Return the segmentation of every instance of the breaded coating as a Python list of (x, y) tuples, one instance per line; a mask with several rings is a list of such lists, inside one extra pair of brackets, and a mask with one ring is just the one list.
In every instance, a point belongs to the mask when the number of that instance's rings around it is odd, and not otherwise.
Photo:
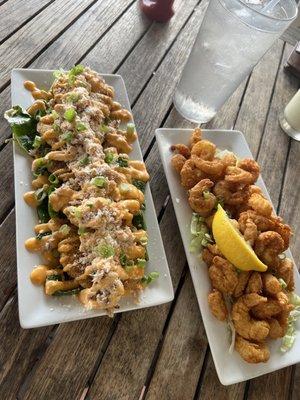
[(244, 360), (249, 363), (255, 363), (266, 362), (269, 360), (270, 356), (270, 352), (265, 343), (254, 343), (249, 341), (238, 335), (237, 335), (235, 343), (235, 348)]
[(251, 276), (250, 276), (246, 290), (246, 292), (247, 294), (252, 293), (258, 293), (258, 294), (262, 292), (263, 285), (261, 275), (260, 273), (255, 271), (256, 272), (252, 272)]
[(213, 263), (209, 270), (209, 276), (212, 282), (212, 286), (220, 291), (224, 294), (232, 295), (238, 282), (238, 278), (236, 268), (228, 261), (218, 256), (214, 256)]
[(221, 292), (215, 289), (210, 293), (208, 295), (208, 303), (211, 311), (214, 316), (220, 321), (225, 321), (227, 318), (228, 313), (227, 310), (223, 296)]

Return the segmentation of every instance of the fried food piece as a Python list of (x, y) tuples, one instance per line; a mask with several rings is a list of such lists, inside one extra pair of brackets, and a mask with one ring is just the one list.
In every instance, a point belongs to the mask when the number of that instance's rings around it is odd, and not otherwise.
[(246, 292), (247, 294), (252, 293), (258, 293), (258, 294), (262, 292), (263, 284), (261, 276), (262, 275), (258, 272), (252, 272), (251, 276), (250, 276), (246, 290)]
[(233, 305), (232, 310), (232, 318), (236, 332), (244, 338), (249, 340), (262, 341), (268, 336), (269, 332), (269, 324), (265, 321), (260, 321), (253, 319), (250, 315), (250, 309), (261, 306), (262, 308), (267, 302), (267, 298), (254, 293), (241, 296)]
[(196, 168), (195, 164), (194, 163), (191, 159), (188, 159), (184, 164), (180, 172), (181, 179), (181, 183), (184, 188), (188, 190), (195, 186), (198, 182), (202, 180), (205, 176), (202, 171)]
[(235, 206), (240, 205), (248, 201), (249, 196), (249, 192), (247, 188), (248, 187), (241, 187), (240, 185), (232, 184), (229, 183), (224, 180), (221, 180), (214, 185), (213, 191), (216, 196), (224, 201), (226, 205), (230, 205)]
[(283, 325), (282, 327), (278, 319), (274, 318), (268, 319), (268, 321), (270, 326), (269, 337), (272, 339), (277, 339), (283, 337), (285, 334), (285, 330)]
[(244, 235), (244, 239), (252, 246), (253, 246), (258, 236), (258, 231), (257, 227), (254, 222), (250, 219), (249, 218), (246, 222), (245, 226)]
[(238, 297), (242, 296), (247, 285), (250, 275), (250, 271), (241, 271), (238, 275), (238, 282), (235, 288), (233, 295), (234, 297)]
[(207, 140), (203, 140), (196, 142), (193, 146), (191, 151), (191, 155), (206, 161), (212, 161), (214, 158), (216, 149), (216, 145), (211, 142)]
[(214, 316), (220, 321), (225, 321), (227, 318), (228, 313), (227, 310), (223, 296), (221, 292), (215, 289), (210, 293), (208, 295), (208, 303), (211, 311)]
[(289, 246), (290, 238), (292, 235), (292, 231), (289, 225), (279, 222), (279, 217), (275, 217), (277, 218), (272, 220), (275, 220), (275, 224), (274, 231), (278, 233), (282, 238), (284, 242), (284, 249), (282, 250), (286, 250)]
[(235, 348), (240, 355), (246, 362), (251, 363), (255, 363), (266, 362), (269, 360), (270, 356), (270, 352), (265, 343), (254, 343), (249, 341), (245, 339), (239, 335), (237, 335), (236, 338), (235, 344)]
[(259, 166), (254, 159), (245, 159), (238, 162), (237, 166), (230, 166), (226, 168), (226, 172), (225, 179), (227, 182), (240, 184), (251, 185), (255, 183), (258, 178), (260, 170)]
[(259, 214), (264, 216), (266, 217), (270, 217), (273, 211), (273, 208), (270, 202), (266, 199), (260, 194), (256, 193), (252, 193), (248, 201), (249, 206), (255, 211)]
[(174, 169), (179, 173), (181, 173), (181, 171), (186, 161), (186, 159), (183, 155), (179, 154), (176, 154), (172, 156), (171, 160), (171, 164)]
[(202, 251), (202, 258), (205, 263), (209, 266), (211, 266), (213, 262), (213, 258), (216, 256), (221, 256), (222, 258), (222, 255), (219, 250), (216, 244), (208, 244)]
[(229, 154), (225, 154), (221, 159), (225, 167), (231, 166), (235, 166), (237, 162), (237, 157), (232, 153), (227, 153)]
[(190, 158), (191, 154), (190, 150), (186, 145), (182, 144), (176, 144), (171, 146), (171, 151), (184, 156), (186, 160), (187, 159)]
[(276, 267), (276, 273), (278, 277), (284, 280), (287, 285), (287, 290), (289, 291), (293, 291), (295, 287), (294, 276), (294, 270), (293, 261), (288, 258), (283, 259), (285, 260), (280, 260), (279, 264)]
[(225, 170), (225, 166), (222, 161), (221, 159), (215, 158), (212, 160), (206, 160), (194, 155), (192, 155), (191, 159), (193, 160), (197, 168), (201, 170), (204, 173), (210, 176), (210, 177), (214, 177), (214, 181), (215, 180), (219, 179), (224, 176)]
[(272, 317), (279, 314), (284, 308), (281, 303), (277, 300), (273, 299), (267, 299), (267, 301), (263, 303), (255, 305), (252, 309), (251, 307), (251, 313), (252, 313), (254, 317), (264, 320)]
[(191, 148), (198, 142), (202, 140), (202, 132), (200, 128), (195, 128), (191, 136), (190, 141), (190, 148)]
[(274, 230), (275, 226), (275, 222), (263, 216), (258, 214), (253, 210), (249, 210), (241, 213), (238, 220), (241, 232), (244, 233), (246, 228), (246, 224), (248, 220), (250, 220), (256, 225), (258, 230), (262, 232)]
[(276, 263), (276, 259), (278, 255), (282, 253), (284, 249), (284, 242), (281, 236), (277, 232), (271, 231), (267, 231), (260, 234), (255, 242), (254, 249), (255, 252), (262, 261), (269, 266), (273, 267)]
[(209, 270), (209, 276), (212, 282), (212, 286), (220, 291), (224, 294), (228, 294), (232, 295), (238, 282), (238, 275), (235, 267), (228, 261), (216, 255), (213, 259), (213, 263)]
[(207, 217), (212, 211), (216, 204), (217, 200), (215, 196), (210, 191), (211, 187), (213, 187), (213, 182), (208, 179), (203, 179), (194, 186), (189, 192), (189, 196), (188, 200), (190, 205), (193, 210), (203, 217)]
[(267, 273), (262, 274), (263, 285), (265, 293), (268, 295), (275, 295), (283, 290), (280, 283), (276, 277), (270, 273), (265, 272)]

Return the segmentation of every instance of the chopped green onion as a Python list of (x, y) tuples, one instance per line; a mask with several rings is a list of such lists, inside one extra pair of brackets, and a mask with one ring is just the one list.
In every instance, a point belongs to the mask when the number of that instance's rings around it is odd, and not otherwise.
[(34, 176), (36, 177), (40, 175), (43, 175), (47, 170), (47, 161), (43, 158), (39, 158), (34, 161), (34, 167), (35, 169), (33, 171)]
[(43, 188), (40, 188), (36, 190), (34, 194), (38, 203), (40, 203), (47, 197), (47, 193), (45, 192)]
[(61, 129), (59, 125), (55, 123), (53, 123), (52, 127), (54, 131), (56, 134), (60, 134), (61, 133)]
[(121, 266), (126, 266), (127, 264), (127, 257), (123, 251), (120, 253), (120, 254), (119, 258)]
[(69, 75), (74, 75), (76, 76), (80, 74), (84, 71), (84, 66), (80, 64), (77, 65), (76, 65), (69, 71)]
[(67, 97), (67, 101), (70, 103), (74, 103), (78, 101), (80, 97), (79, 93), (70, 92), (72, 93), (68, 93), (66, 97)]
[(135, 125), (132, 123), (128, 123), (126, 129), (127, 134), (129, 135), (133, 135), (135, 132)]
[(68, 143), (69, 143), (73, 140), (74, 136), (72, 132), (70, 131), (68, 131), (66, 132), (61, 135), (60, 134), (60, 139)]
[(67, 224), (63, 224), (60, 228), (59, 230), (62, 234), (66, 236), (67, 235), (68, 235), (71, 229)]
[(81, 122), (78, 122), (76, 125), (76, 129), (78, 132), (85, 131), (87, 128), (85, 124)]
[(80, 219), (82, 215), (81, 209), (75, 207), (74, 214), (76, 218)]
[(150, 273), (149, 274), (144, 276), (141, 280), (142, 283), (146, 285), (147, 285), (151, 283), (159, 277), (159, 273), (155, 271)]
[(116, 161), (119, 165), (121, 167), (128, 167), (128, 159), (124, 157), (119, 156)]
[(132, 222), (133, 226), (137, 228), (137, 229), (141, 229), (146, 230), (146, 226), (142, 212), (139, 212), (133, 216)]
[(55, 70), (53, 73), (54, 78), (57, 79), (61, 77), (65, 72), (65, 71), (61, 69), (59, 70)]
[(83, 227), (79, 227), (78, 231), (78, 235), (84, 235), (82, 234), (86, 233), (86, 229)]
[(80, 159), (79, 163), (81, 166), (85, 166), (89, 164), (90, 162), (90, 157), (87, 155), (86, 155)]
[(87, 205), (91, 210), (93, 208), (94, 204), (92, 203), (87, 203)]
[(203, 191), (203, 195), (204, 199), (210, 199), (211, 195), (211, 193), (207, 190), (205, 191)]
[(109, 164), (113, 163), (115, 157), (113, 153), (107, 153), (105, 156), (105, 157), (104, 161)]
[(282, 288), (282, 289), (286, 289), (287, 285), (285, 281), (281, 278), (278, 279), (278, 280)]
[(35, 149), (39, 148), (42, 143), (42, 138), (39, 136), (35, 136), (34, 143), (33, 141), (33, 146)]
[(146, 246), (148, 242), (148, 238), (145, 236), (143, 237), (141, 237), (139, 241), (143, 246)]
[(146, 265), (146, 260), (144, 259), (139, 259), (138, 257), (137, 262), (138, 263), (136, 263), (139, 268), (144, 268)]
[(112, 246), (107, 244), (102, 244), (104, 245), (98, 245), (96, 249), (97, 253), (103, 258), (108, 258), (114, 256), (115, 252), (113, 247)]
[(104, 188), (107, 184), (107, 179), (105, 177), (101, 176), (96, 176), (98, 177), (94, 177), (91, 181), (91, 185), (92, 184), (100, 188)]
[(99, 127), (100, 131), (103, 133), (108, 133), (110, 129), (109, 128), (109, 127), (103, 124), (102, 123)]
[(59, 118), (59, 114), (54, 110), (53, 109), (51, 114), (54, 120), (55, 120)]
[(140, 180), (134, 180), (136, 179), (132, 180), (132, 184), (138, 188), (138, 189), (144, 193), (145, 193), (146, 183)]
[(51, 205), (49, 201), (48, 206), (48, 211), (50, 218), (52, 218), (53, 219), (58, 217), (59, 213), (55, 211), (54, 210)]
[(77, 114), (75, 110), (72, 108), (70, 108), (66, 110), (64, 114), (64, 118), (69, 122), (72, 122), (75, 118)]
[(59, 180), (57, 176), (55, 174), (51, 174), (48, 178), (49, 182), (54, 185), (57, 186), (59, 184)]

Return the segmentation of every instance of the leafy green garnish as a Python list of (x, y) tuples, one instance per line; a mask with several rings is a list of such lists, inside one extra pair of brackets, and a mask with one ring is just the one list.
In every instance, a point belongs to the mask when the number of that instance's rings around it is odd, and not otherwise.
[(105, 244), (101, 244), (96, 247), (96, 250), (100, 257), (104, 258), (108, 258), (114, 256), (115, 252), (113, 247), (111, 245)]
[(72, 122), (75, 118), (77, 114), (75, 110), (76, 109), (71, 108), (69, 108), (65, 111), (64, 116), (64, 117), (68, 122)]
[(36, 190), (34, 194), (39, 204), (47, 197), (47, 192), (42, 188), (40, 188)]
[(60, 134), (60, 139), (66, 142), (66, 143), (70, 143), (73, 140), (74, 136), (72, 132), (70, 131), (68, 131), (66, 132), (61, 135)]
[(143, 213), (141, 212), (139, 212), (133, 216), (132, 222), (133, 226), (137, 228), (137, 229), (141, 229), (146, 230), (146, 225), (144, 220)]
[(114, 154), (112, 153), (108, 153), (110, 152), (106, 153), (104, 161), (109, 164), (113, 163), (115, 158)]
[(59, 180), (57, 176), (53, 173), (54, 174), (51, 174), (48, 178), (49, 181), (52, 185), (57, 186), (59, 184)]
[(191, 222), (191, 233), (192, 237), (190, 245), (190, 252), (193, 253), (199, 253), (201, 250), (201, 248), (206, 246), (210, 243), (213, 243), (213, 240), (210, 235), (208, 229), (207, 225), (205, 223), (205, 219), (196, 213), (193, 213), (192, 219)]
[(107, 179), (105, 177), (101, 176), (96, 176), (98, 177), (94, 177), (91, 181), (91, 185), (92, 184), (100, 188), (102, 188), (106, 187), (107, 183)]
[(37, 135), (37, 137), (36, 135), (33, 143), (33, 148), (37, 149), (41, 146), (42, 142), (43, 141), (41, 137)]
[(34, 149), (33, 145), (36, 137), (36, 132), (37, 120), (27, 113), (28, 112), (19, 106), (15, 106), (9, 110), (5, 112), (4, 117), (8, 122), (11, 127), (13, 134), (13, 138), (24, 151), (29, 154), (30, 150)]
[(127, 134), (129, 135), (133, 135), (135, 132), (135, 125), (132, 123), (128, 123), (126, 129)]
[(72, 93), (68, 93), (66, 97), (68, 102), (70, 103), (74, 103), (78, 101), (80, 97), (79, 93), (78, 93), (70, 92)]
[(121, 266), (126, 266), (127, 264), (127, 257), (123, 251), (122, 251), (119, 257), (120, 262)]
[(47, 171), (48, 165), (47, 160), (46, 160), (42, 157), (37, 159), (34, 162), (34, 166), (33, 175), (36, 177), (42, 175), (44, 175)]
[(42, 202), (37, 207), (37, 212), (39, 220), (42, 223), (47, 223), (50, 219), (49, 213), (48, 210), (48, 197), (44, 198)]
[(58, 79), (66, 72), (62, 69), (58, 70), (55, 70), (53, 73), (53, 75), (55, 79)]
[(150, 273), (149, 274), (144, 276), (141, 280), (142, 283), (146, 285), (150, 284), (151, 283), (159, 277), (159, 273), (155, 271), (154, 271)]
[(81, 122), (78, 122), (76, 125), (76, 129), (78, 132), (85, 131), (87, 128), (85, 124)]
[(138, 257), (136, 264), (139, 268), (144, 268), (146, 265), (146, 260), (144, 259), (139, 259)]
[(145, 193), (146, 183), (140, 180), (138, 180), (134, 179), (133, 181), (132, 179), (132, 184), (138, 188), (138, 189), (144, 193)]
[(58, 218), (59, 214), (58, 212), (54, 211), (49, 201), (48, 204), (48, 211), (50, 218)]
[(89, 164), (90, 162), (90, 158), (86, 153), (86, 155), (82, 157), (79, 161), (79, 163), (81, 166), (85, 166)]

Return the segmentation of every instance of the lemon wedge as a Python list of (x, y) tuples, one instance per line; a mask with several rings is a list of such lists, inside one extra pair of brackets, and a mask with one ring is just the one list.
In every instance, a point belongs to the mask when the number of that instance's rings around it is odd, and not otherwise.
[(259, 259), (249, 244), (245, 240), (238, 230), (234, 227), (223, 208), (219, 203), (217, 211), (214, 216), (212, 224), (212, 230), (215, 241), (219, 249), (229, 262), (230, 262), (237, 268), (244, 271), (254, 270), (262, 272), (266, 271), (268, 267), (263, 263)]

